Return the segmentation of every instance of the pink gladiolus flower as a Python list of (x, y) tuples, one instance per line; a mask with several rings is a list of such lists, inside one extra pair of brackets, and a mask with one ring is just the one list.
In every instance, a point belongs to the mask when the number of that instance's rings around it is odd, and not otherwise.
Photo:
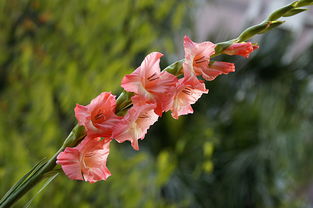
[(111, 137), (112, 129), (116, 122), (118, 122), (120, 118), (114, 114), (116, 103), (115, 96), (108, 92), (104, 92), (92, 100), (90, 104), (86, 106), (84, 106), (77, 104), (74, 110), (75, 111), (75, 115), (78, 121), (79, 125), (85, 126), (88, 135), (94, 137), (98, 136), (103, 137)]
[(207, 42), (197, 43), (193, 42), (188, 36), (185, 36), (184, 39), (185, 61), (183, 67), (185, 76), (191, 74), (196, 76), (201, 75), (205, 78), (205, 70), (206, 72), (209, 64), (210, 58), (215, 52), (215, 44), (212, 43), (208, 41)]
[(196, 76), (186, 76), (178, 80), (178, 82), (176, 88), (176, 92), (173, 100), (171, 105), (171, 109), (169, 109), (173, 112), (171, 114), (173, 118), (178, 119), (178, 116), (193, 113), (193, 108), (192, 110), (191, 104), (193, 104), (200, 98), (203, 93), (208, 93), (208, 91), (205, 87), (205, 84), (199, 80), (198, 80)]
[(139, 150), (138, 141), (140, 139), (142, 140), (147, 132), (150, 126), (155, 123), (158, 119), (158, 115), (154, 111), (156, 104), (154, 103), (147, 103), (139, 96), (134, 96), (132, 100), (134, 105), (129, 109), (127, 113), (124, 117), (117, 125), (114, 129), (113, 134), (114, 139), (121, 143), (125, 141), (130, 141), (132, 146), (135, 150)]
[(111, 174), (106, 165), (107, 158), (109, 153), (109, 146), (111, 139), (106, 139), (100, 140), (99, 136), (96, 138), (86, 137), (79, 145), (73, 148), (68, 147), (62, 152), (57, 156), (57, 164), (61, 165), (64, 172), (70, 179), (75, 180), (83, 180), (92, 183), (96, 182), (100, 180), (106, 180)]
[(174, 91), (177, 80), (175, 76), (165, 71), (161, 72), (159, 66), (160, 58), (163, 54), (156, 52), (152, 52), (145, 58), (140, 67), (139, 67), (132, 73), (124, 77), (121, 85), (126, 91), (133, 92), (139, 96), (143, 98), (148, 102), (152, 102), (156, 104), (155, 112), (161, 116), (163, 112), (168, 110), (170, 101)]
[(232, 63), (216, 61), (214, 61), (209, 64), (208, 68), (204, 69), (203, 78), (209, 81), (211, 81), (215, 79), (218, 76), (222, 74), (227, 74), (230, 72), (234, 72), (235, 70), (235, 65)]
[(259, 48), (259, 46), (251, 43), (252, 42), (245, 42), (243, 43), (235, 43), (233, 44), (223, 51), (224, 54), (231, 55), (239, 55), (248, 58), (250, 54), (251, 53), (255, 50)]
[(213, 80), (218, 76), (222, 74), (227, 74), (230, 72), (234, 72), (235, 70), (234, 64), (223, 62), (217, 62), (217, 61), (210, 65), (210, 58), (215, 52), (215, 44), (210, 42), (196, 43), (191, 40), (188, 36), (184, 36), (185, 61), (183, 67), (184, 72), (185, 76), (194, 75), (201, 75), (205, 80), (209, 81)]

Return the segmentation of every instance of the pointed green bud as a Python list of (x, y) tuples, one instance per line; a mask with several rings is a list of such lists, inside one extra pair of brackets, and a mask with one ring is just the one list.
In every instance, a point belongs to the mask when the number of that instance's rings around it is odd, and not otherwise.
[(283, 15), (283, 17), (288, 17), (293, 16), (297, 14), (301, 13), (308, 10), (309, 9), (296, 8), (292, 10), (291, 10)]
[(86, 135), (86, 132), (84, 126), (81, 126), (77, 124), (70, 133), (63, 143), (62, 147), (60, 148), (63, 150), (67, 147), (73, 147), (77, 145)]
[(270, 25), (265, 30), (258, 34), (260, 34), (265, 33), (274, 28), (279, 26), (284, 23), (286, 22), (284, 21), (272, 21)]
[(76, 125), (73, 129), (72, 131), (66, 139), (63, 144), (63, 146), (68, 147), (72, 147), (77, 145), (86, 135), (85, 127), (84, 126)]
[(294, 2), (290, 4), (277, 10), (270, 15), (267, 20), (270, 21), (274, 21), (278, 19), (291, 10), (295, 8), (298, 2)]
[(180, 74), (181, 74), (182, 64), (183, 66), (184, 60), (183, 58), (182, 60), (180, 60), (170, 65), (164, 69), (166, 71), (176, 76)]
[(298, 1), (296, 6), (299, 7), (308, 6), (313, 5), (313, 0), (301, 0), (299, 1)]
[(254, 36), (254, 35), (259, 34), (266, 30), (270, 25), (272, 23), (269, 21), (265, 21), (267, 22), (264, 22), (258, 25), (253, 26), (248, 28), (243, 32), (239, 35), (238, 40), (238, 42), (243, 42), (249, 39)]

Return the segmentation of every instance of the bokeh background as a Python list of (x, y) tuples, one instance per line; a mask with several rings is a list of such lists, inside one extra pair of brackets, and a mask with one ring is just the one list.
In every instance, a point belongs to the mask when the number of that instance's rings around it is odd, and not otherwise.
[[(133, 151), (129, 143), (118, 144), (112, 141), (108, 164), (112, 175), (107, 181), (91, 184), (67, 179), (64, 175), (60, 175), (33, 200), (32, 207), (60, 207), (77, 208), (100, 207), (175, 207), (280, 208), (313, 207), (313, 61), (313, 19), (312, 7), (310, 12), (287, 19), (288, 23), (269, 33), (255, 38), (261, 47), (247, 60), (236, 57), (220, 57), (225, 61), (235, 62), (237, 71), (227, 76), (221, 76), (206, 85), (211, 90), (194, 105), (195, 113), (174, 121), (167, 113), (152, 127), (144, 140), (140, 142), (140, 152)], [(215, 42), (224, 41), (235, 37), (244, 28), (260, 21), (271, 11), (289, 2), (280, 0), (183, 0), (92, 0), (86, 1), (66, 0), (2, 0), (0, 7), (0, 196), (39, 160), (53, 155), (76, 122), (73, 110), (76, 103), (87, 104), (102, 91), (121, 92), (120, 81), (123, 76), (135, 69), (150, 51), (159, 51), (166, 54), (161, 63), (163, 67), (183, 57), (183, 37), (185, 33), (198, 42), (208, 40)], [(40, 185), (18, 202), (14, 207), (22, 207), (40, 190)]]

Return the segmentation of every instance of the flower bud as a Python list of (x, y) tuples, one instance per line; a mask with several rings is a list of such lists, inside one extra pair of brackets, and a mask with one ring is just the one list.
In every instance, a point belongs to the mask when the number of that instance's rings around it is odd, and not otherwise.
[(261, 24), (250, 27), (243, 32), (242, 32), (238, 38), (238, 42), (243, 42), (249, 39), (255, 35), (258, 34), (262, 33), (264, 31), (270, 26), (271, 22), (272, 21), (268, 21), (261, 23)]
[(301, 0), (297, 2), (296, 6), (299, 7), (308, 6), (313, 5), (313, 0)]
[(255, 50), (259, 48), (259, 46), (250, 42), (245, 42), (243, 43), (235, 43), (233, 44), (223, 51), (223, 54), (232, 55), (239, 55), (248, 58), (249, 55)]
[(305, 11), (307, 11), (307, 9), (300, 8), (297, 8), (293, 9), (283, 15), (283, 17), (288, 17), (293, 16), (297, 14), (301, 13)]
[(296, 7), (297, 2), (294, 2), (290, 4), (277, 10), (270, 15), (268, 19), (269, 21), (273, 21), (276, 20), (281, 17), (288, 12)]

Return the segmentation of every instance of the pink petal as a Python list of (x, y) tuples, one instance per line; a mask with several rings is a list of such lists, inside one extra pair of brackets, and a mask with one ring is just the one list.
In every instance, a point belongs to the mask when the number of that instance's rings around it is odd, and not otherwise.
[(178, 80), (177, 77), (165, 71), (161, 72), (163, 73), (160, 73), (159, 79), (157, 83), (155, 83), (155, 85), (149, 87), (149, 92), (151, 92), (153, 94), (162, 93), (160, 94), (167, 93), (171, 88), (175, 87)]
[(180, 79), (176, 87), (176, 93), (174, 98), (171, 104), (172, 117), (178, 120), (178, 116), (193, 113), (193, 108), (192, 110), (191, 104), (193, 104), (200, 98), (203, 93), (208, 93), (208, 91), (205, 87), (204, 83), (203, 83), (194, 76), (184, 76), (186, 77)]
[(122, 86), (126, 91), (133, 92), (138, 96), (142, 97), (147, 102), (152, 103), (156, 103), (155, 112), (161, 116), (164, 111), (168, 110), (169, 106), (168, 105), (176, 85), (177, 80), (176, 76), (164, 71), (165, 72), (160, 72), (159, 61), (160, 63), (160, 58), (163, 54), (157, 52), (153, 52), (146, 57), (140, 66), (134, 72), (129, 75), (125, 76), (122, 81)]
[(235, 65), (232, 63), (216, 61), (215, 61), (207, 67), (202, 73), (202, 77), (206, 80), (211, 81), (215, 79), (218, 76), (222, 74), (227, 74), (235, 71)]
[(64, 172), (70, 179), (75, 180), (83, 180), (82, 173), (81, 171), (79, 157), (80, 159), (80, 152), (76, 149), (67, 147), (66, 149), (57, 156), (57, 160), (56, 163), (61, 165)]
[(215, 47), (216, 45), (212, 43), (207, 41), (208, 42), (197, 43), (193, 42), (188, 36), (185, 36), (184, 39), (185, 62), (185, 64), (189, 65), (189, 67), (184, 67), (184, 74), (190, 74), (201, 75), (203, 69), (207, 68), (208, 64), (209, 64), (210, 58), (215, 52)]
[(222, 74), (227, 74), (235, 70), (234, 64), (223, 62), (216, 62), (210, 63), (210, 58), (215, 52), (215, 44), (210, 42), (196, 43), (191, 41), (186, 35), (184, 40), (185, 54), (185, 61), (183, 65), (184, 75), (189, 77), (190, 76), (196, 76), (201, 75), (205, 79), (209, 81), (214, 80), (218, 76)]
[(123, 79), (122, 80), (121, 85), (126, 91), (130, 92), (139, 93), (141, 85), (141, 80), (139, 75), (140, 69), (140, 67), (139, 67), (132, 73), (128, 75), (125, 75)]
[(109, 152), (109, 144), (111, 140), (100, 140), (100, 138), (96, 138), (86, 137), (77, 147), (71, 148), (66, 148), (65, 151), (60, 153), (57, 158), (57, 164), (61, 165), (64, 172), (70, 179), (77, 180), (84, 180), (93, 183), (100, 180), (106, 180), (111, 174), (107, 168), (106, 163)]
[(158, 52), (153, 52), (148, 55), (145, 58), (140, 67), (137, 68), (134, 72), (130, 74), (125, 76), (122, 80), (121, 86), (127, 91), (136, 93), (137, 94), (145, 95), (149, 92), (149, 87), (155, 85), (157, 79), (159, 79), (160, 69), (159, 65), (160, 59), (160, 58), (164, 55)]
[(148, 130), (151, 125), (157, 121), (158, 117), (154, 112), (155, 104), (153, 103), (143, 103), (142, 97), (138, 96), (134, 96), (132, 100), (134, 105), (131, 109), (129, 109), (127, 113), (121, 121), (116, 127), (113, 132), (113, 136), (115, 140), (121, 143), (126, 141), (130, 141), (132, 146), (135, 150), (139, 150), (138, 141), (139, 139), (143, 139)]
[(175, 90), (176, 86), (176, 84), (178, 81), (177, 77), (165, 71), (163, 71), (160, 75), (160, 79), (158, 83), (155, 88), (152, 89), (153, 94), (155, 95), (154, 97), (157, 105), (155, 109), (154, 109), (156, 114), (160, 116), (161, 116), (163, 112), (168, 111), (170, 107), (170, 103), (171, 103), (174, 97)]
[(77, 105), (75, 109), (75, 115), (77, 119), (79, 124), (85, 126), (88, 135), (95, 137), (99, 136), (104, 137), (111, 137), (113, 126), (118, 122), (120, 118), (114, 114), (115, 110), (116, 102), (115, 97), (109, 92), (104, 92), (91, 101), (91, 102), (88, 106)]
[(89, 109), (85, 106), (81, 106), (83, 105), (76, 104), (76, 107), (74, 109), (75, 115), (78, 121), (79, 126), (80, 125), (84, 125), (84, 122), (85, 124), (89, 115), (88, 110)]
[(164, 55), (161, 53), (157, 52), (153, 52), (146, 56), (140, 67), (140, 77), (147, 79), (153, 75), (156, 74), (157, 76), (160, 72), (160, 66), (159, 68), (160, 58)]

